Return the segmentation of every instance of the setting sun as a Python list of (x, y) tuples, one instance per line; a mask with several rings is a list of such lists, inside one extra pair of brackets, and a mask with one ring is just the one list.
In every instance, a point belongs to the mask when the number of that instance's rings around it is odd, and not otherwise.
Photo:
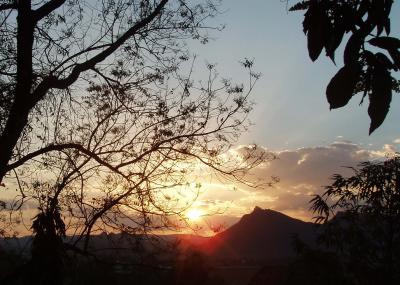
[(186, 214), (187, 218), (192, 221), (194, 221), (198, 220), (204, 215), (203, 212), (197, 209), (190, 209)]

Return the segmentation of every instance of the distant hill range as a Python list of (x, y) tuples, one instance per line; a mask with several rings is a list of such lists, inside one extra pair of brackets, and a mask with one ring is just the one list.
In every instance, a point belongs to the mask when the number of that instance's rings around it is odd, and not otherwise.
[[(311, 245), (315, 244), (316, 228), (314, 224), (295, 219), (276, 211), (255, 207), (253, 211), (249, 214), (244, 215), (237, 223), (224, 231), (212, 237), (201, 237), (193, 235), (172, 235), (162, 236), (160, 240), (166, 243), (180, 241), (180, 249), (186, 250), (190, 249), (202, 252), (211, 257), (218, 260), (240, 261), (274, 261), (285, 260), (295, 255), (293, 244), (293, 237), (297, 236), (303, 241)], [(153, 237), (144, 238), (144, 236), (125, 238), (123, 234), (105, 235), (93, 236), (90, 247), (94, 252), (123, 255), (137, 254), (137, 241), (142, 240), (140, 248), (152, 248), (161, 253), (163, 246), (158, 249), (153, 243), (157, 245), (157, 241), (152, 241)], [(14, 248), (24, 245), (25, 249), (29, 251), (29, 243), (32, 238), (24, 237), (6, 242), (0, 239), (0, 248), (5, 248), (10, 246)], [(131, 248), (128, 251), (121, 248)], [(137, 238), (136, 242), (131, 242)]]

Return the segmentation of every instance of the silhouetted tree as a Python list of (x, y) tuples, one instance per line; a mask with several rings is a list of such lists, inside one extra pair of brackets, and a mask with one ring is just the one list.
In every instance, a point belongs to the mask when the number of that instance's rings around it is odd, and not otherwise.
[[(32, 227), (33, 233), (36, 235), (33, 241), (31, 253), (32, 257), (28, 267), (29, 272), (28, 276), (30, 284), (62, 284), (62, 276), (63, 264), (65, 261), (65, 253), (63, 245), (63, 238), (65, 238), (65, 226), (60, 213), (60, 209), (57, 203), (57, 200), (49, 199), (49, 205), (35, 217)], [(46, 274), (39, 274), (44, 272)]]
[(303, 29), (307, 37), (309, 55), (312, 61), (316, 61), (324, 48), (327, 55), (335, 63), (335, 52), (343, 41), (347, 41), (344, 49), (343, 58), (344, 65), (331, 80), (326, 89), (326, 95), (331, 109), (339, 108), (345, 106), (353, 96), (359, 92), (363, 93), (360, 105), (368, 94), (369, 101), (368, 113), (371, 120), (369, 132), (370, 134), (382, 124), (389, 110), (393, 91), (399, 92), (399, 84), (392, 76), (392, 71), (400, 70), (400, 40), (395, 37), (390, 37), (391, 27), (390, 14), (393, 0), (347, 0), (343, 1), (331, 0), (310, 0), (299, 2), (290, 9), (291, 11), (306, 10), (303, 23)]
[(351, 279), (348, 269), (342, 261), (338, 254), (331, 250), (330, 251), (325, 247), (319, 247), (311, 246), (305, 243), (298, 237), (294, 235), (293, 244), (297, 254), (295, 259), (291, 262), (287, 268), (285, 276), (286, 276), (284, 284), (314, 284), (347, 285), (354, 284)]
[[(347, 178), (337, 174), (333, 176), (333, 184), (326, 187), (326, 190), (322, 196), (316, 195), (312, 201), (312, 210), (319, 215), (316, 218), (318, 222), (324, 222), (320, 239), (323, 244), (336, 251), (342, 258), (346, 265), (346, 269), (359, 284), (398, 284), (400, 278), (400, 157), (396, 155), (383, 161), (362, 163), (358, 169), (353, 168), (354, 175)], [(329, 219), (332, 214), (336, 214), (333, 218)]]
[[(252, 62), (246, 59), (243, 64), (250, 74), (248, 84), (235, 84), (227, 80), (220, 80), (212, 64), (207, 65), (207, 74), (203, 81), (193, 81), (194, 63), (188, 50), (186, 40), (198, 40), (205, 44), (208, 39), (207, 19), (218, 14), (218, 1), (156, 0), (97, 1), (59, 0), (15, 1), (11, 0), (0, 3), (0, 154), (0, 179), (5, 193), (12, 198), (0, 203), (0, 208), (10, 219), (0, 219), (8, 225), (0, 233), (5, 235), (32, 217), (34, 238), (31, 257), (46, 275), (52, 267), (55, 275), (45, 282), (54, 284), (65, 256), (65, 235), (68, 230), (71, 234), (68, 248), (84, 252), (88, 250), (90, 237), (93, 233), (119, 231), (135, 234), (176, 226), (180, 215), (191, 203), (180, 194), (182, 190), (193, 191), (193, 199), (199, 189), (190, 187), (190, 174), (201, 165), (208, 167), (216, 174), (242, 181), (247, 171), (270, 156), (252, 146), (229, 161), (222, 155), (248, 126), (247, 117), (252, 105), (249, 96), (259, 75), (252, 71)], [(39, 212), (34, 218), (28, 208), (38, 208)]]

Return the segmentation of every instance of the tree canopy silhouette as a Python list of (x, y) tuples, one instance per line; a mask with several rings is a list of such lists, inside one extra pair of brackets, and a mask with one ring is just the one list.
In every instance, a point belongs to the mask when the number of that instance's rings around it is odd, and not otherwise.
[[(321, 241), (330, 248), (335, 249), (343, 258), (351, 275), (362, 284), (375, 284), (379, 283), (390, 284), (397, 284), (400, 279), (400, 229), (399, 225), (400, 213), (400, 158), (398, 154), (383, 161), (362, 163), (359, 168), (353, 168), (354, 175), (346, 178), (337, 174), (333, 176), (333, 183), (327, 187), (322, 196), (316, 195), (312, 201), (312, 209), (317, 215), (317, 222), (324, 222), (322, 229)], [(328, 219), (331, 215), (335, 215), (332, 219)]]
[[(33, 218), (32, 230), (35, 235), (32, 258), (54, 266), (62, 262), (55, 257), (56, 262), (44, 262), (41, 244), (52, 244), (55, 253), (61, 249), (67, 231), (72, 235), (70, 249), (79, 244), (86, 252), (91, 234), (103, 231), (122, 231), (130, 233), (146, 233), (154, 229), (176, 226), (176, 218), (189, 205), (180, 192), (191, 190), (190, 175), (201, 165), (208, 167), (216, 174), (242, 181), (247, 171), (270, 156), (250, 146), (234, 159), (228, 160), (222, 155), (248, 126), (247, 116), (252, 107), (249, 96), (259, 75), (252, 71), (252, 62), (246, 59), (242, 64), (249, 74), (248, 84), (238, 84), (220, 78), (212, 64), (207, 64), (204, 80), (194, 80), (194, 62), (187, 46), (187, 40), (208, 41), (208, 19), (218, 14), (218, 1), (156, 0), (97, 1), (59, 0), (15, 1), (11, 0), (0, 3), (0, 151), (0, 179), (4, 196), (0, 209), (5, 214), (0, 221), (6, 224), (1, 230), (2, 235), (12, 234), (16, 224), (23, 225), (29, 218)], [(32, 215), (32, 208), (39, 208), (39, 215)], [(199, 189), (195, 186), (193, 198)]]
[(306, 10), (303, 23), (303, 29), (307, 37), (307, 45), (311, 61), (317, 60), (324, 48), (327, 56), (335, 63), (335, 53), (342, 42), (346, 42), (343, 54), (343, 66), (330, 81), (326, 89), (326, 96), (331, 109), (339, 108), (345, 106), (355, 94), (363, 92), (361, 103), (368, 94), (369, 101), (368, 113), (371, 120), (369, 134), (378, 128), (384, 121), (389, 110), (393, 91), (399, 92), (399, 83), (391, 74), (400, 70), (400, 39), (390, 36), (391, 30), (390, 14), (393, 0), (348, 0), (344, 1), (328, 0), (311, 0), (298, 2), (289, 11)]

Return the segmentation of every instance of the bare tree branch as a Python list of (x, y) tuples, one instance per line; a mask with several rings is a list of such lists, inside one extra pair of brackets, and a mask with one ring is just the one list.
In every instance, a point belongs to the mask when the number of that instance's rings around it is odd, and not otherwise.
[(18, 2), (14, 1), (10, 3), (8, 3), (0, 4), (0, 11), (3, 11), (13, 9), (17, 9), (18, 5), (17, 7), (17, 3)]
[(121, 172), (115, 167), (105, 161), (93, 152), (83, 146), (79, 144), (73, 143), (68, 143), (66, 144), (57, 144), (47, 146), (29, 154), (28, 154), (12, 164), (8, 165), (8, 171), (16, 168), (22, 165), (28, 161), (36, 157), (52, 151), (62, 151), (66, 149), (74, 149), (92, 158), (97, 162), (102, 165), (119, 174), (124, 177), (127, 176)]
[(90, 59), (82, 63), (76, 65), (73, 69), (70, 75), (63, 79), (59, 79), (53, 76), (48, 77), (41, 82), (33, 94), (33, 96), (38, 102), (45, 95), (48, 90), (54, 88), (59, 89), (63, 89), (67, 88), (77, 80), (82, 72), (89, 70), (95, 67), (95, 65), (103, 61), (120, 47), (124, 43), (133, 36), (138, 33), (138, 31), (147, 25), (159, 15), (162, 10), (169, 0), (161, 0), (157, 7), (154, 10), (154, 11), (134, 25), (129, 29), (113, 43), (107, 48), (101, 52)]
[(50, 1), (46, 3), (39, 8), (37, 10), (33, 11), (34, 18), (36, 22), (42, 19), (58, 8), (64, 4), (66, 0), (50, 0)]

